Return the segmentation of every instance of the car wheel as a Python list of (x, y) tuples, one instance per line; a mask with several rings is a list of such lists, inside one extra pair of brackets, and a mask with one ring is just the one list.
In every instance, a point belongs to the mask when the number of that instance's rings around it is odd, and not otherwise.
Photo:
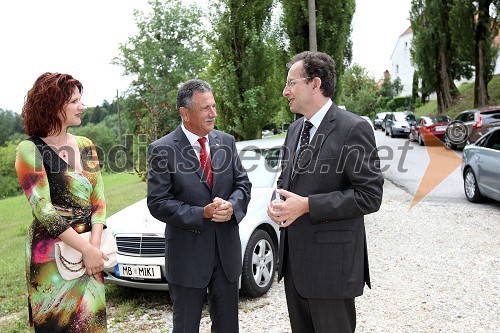
[(483, 197), (480, 192), (477, 182), (476, 177), (472, 169), (468, 168), (465, 172), (464, 179), (464, 189), (466, 197), (468, 201), (476, 203), (482, 201)]
[(445, 135), (444, 144), (447, 148), (448, 148), (452, 150), (454, 150), (458, 147), (456, 145), (451, 143), (450, 139), (446, 136)]
[(242, 275), (241, 280), (241, 287), (242, 293), (248, 296), (255, 297), (265, 294), (270, 288), (274, 279), (277, 257), (272, 240), (268, 233), (262, 230), (258, 229), (254, 231), (249, 240), (244, 254)]
[(418, 137), (418, 142), (420, 146), (424, 146), (424, 141), (422, 137), (423, 136), (419, 134)]

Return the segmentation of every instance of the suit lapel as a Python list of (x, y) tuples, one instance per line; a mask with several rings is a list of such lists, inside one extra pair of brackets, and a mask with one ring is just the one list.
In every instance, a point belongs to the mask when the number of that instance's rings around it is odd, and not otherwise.
[(289, 189), (291, 181), (296, 152), (296, 149), (299, 141), (302, 128), (303, 121), (303, 117), (296, 121), (296, 126), (290, 126), (289, 130), (288, 130), (286, 143), (284, 149), (284, 153), (283, 160), (287, 162), (287, 165), (284, 165), (283, 172), (283, 189)]
[[(212, 167), (212, 173), (213, 189), (216, 186), (218, 178), (219, 172), (215, 172), (216, 170), (220, 170), (222, 165), (224, 161), (224, 154), (218, 153), (217, 152), (220, 148), (219, 149), (220, 143), (220, 139), (214, 131), (211, 131), (208, 135), (209, 139), (210, 151)], [(208, 186), (208, 182), (205, 182), (207, 185)]]
[(299, 167), (302, 168), (310, 163), (312, 158), (317, 155), (323, 144), (334, 128), (335, 126), (335, 121), (337, 113), (337, 108), (334, 103), (332, 105), (325, 115), (320, 125), (310, 143), (311, 147), (311, 152), (304, 154), (303, 158), (299, 162)]
[(196, 154), (192, 146), (182, 130), (180, 126), (176, 130), (174, 134), (174, 139), (176, 148), (180, 151), (182, 156), (187, 163), (193, 168), (198, 176), (206, 186), (210, 188), (207, 181), (203, 176), (202, 170), (199, 159)]

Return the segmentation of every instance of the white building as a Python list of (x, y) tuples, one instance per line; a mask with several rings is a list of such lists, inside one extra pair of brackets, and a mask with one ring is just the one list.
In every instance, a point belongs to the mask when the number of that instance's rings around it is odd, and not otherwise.
[[(393, 80), (399, 77), (403, 85), (403, 89), (400, 96), (409, 96), (412, 92), (412, 86), (413, 76), (415, 69), (411, 61), (411, 57), (410, 52), (413, 34), (412, 28), (410, 27), (399, 37), (391, 57), (392, 69), (391, 75)], [(500, 56), (498, 56), (496, 62), (494, 74), (500, 74)], [(500, 33), (495, 39), (495, 43), (497, 47), (500, 47)], [(454, 81), (458, 85), (466, 81), (465, 79), (460, 81)], [(470, 81), (474, 81), (474, 77), (472, 77)]]
[(411, 61), (411, 57), (410, 53), (413, 34), (411, 26), (398, 38), (398, 40), (391, 56), (391, 61), (392, 65), (391, 76), (393, 80), (399, 77), (403, 86), (403, 91), (399, 94), (402, 96), (407, 96), (411, 95), (412, 91), (412, 86), (413, 76), (415, 69)]

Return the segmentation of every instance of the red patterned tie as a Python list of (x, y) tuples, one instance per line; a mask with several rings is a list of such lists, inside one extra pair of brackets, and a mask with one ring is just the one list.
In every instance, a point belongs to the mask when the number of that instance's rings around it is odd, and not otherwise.
[(210, 185), (211, 188), (213, 184), (213, 182), (212, 167), (210, 158), (207, 151), (205, 143), (206, 143), (206, 137), (202, 137), (197, 140), (198, 141), (201, 147), (200, 154), (200, 163), (203, 170), (203, 172)]

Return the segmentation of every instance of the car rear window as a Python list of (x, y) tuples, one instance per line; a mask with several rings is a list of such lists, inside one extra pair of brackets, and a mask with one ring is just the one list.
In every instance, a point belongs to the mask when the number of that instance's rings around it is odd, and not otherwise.
[(410, 115), (404, 114), (395, 113), (394, 116), (395, 120), (400, 122), (408, 120), (415, 120), (415, 117), (413, 115), (409, 114)]
[(491, 123), (492, 122), (500, 122), (500, 110), (496, 110), (498, 111), (492, 111), (481, 113), (481, 114), (483, 118), (483, 122)]
[(437, 123), (449, 122), (452, 120), (447, 116), (433, 116), (435, 117), (431, 117), (431, 122), (432, 124)]

